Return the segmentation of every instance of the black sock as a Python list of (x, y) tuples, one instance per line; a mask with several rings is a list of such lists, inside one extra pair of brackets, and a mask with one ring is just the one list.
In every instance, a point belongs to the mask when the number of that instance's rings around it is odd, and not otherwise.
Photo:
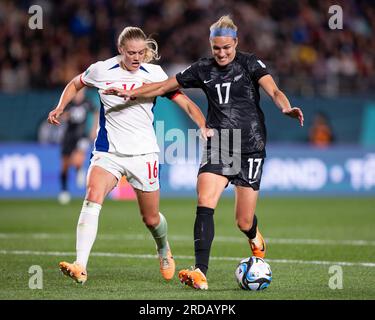
[(211, 246), (214, 236), (214, 221), (213, 217), (214, 213), (214, 209), (205, 207), (197, 207), (196, 217), (194, 227), (194, 237), (195, 259), (196, 262), (195, 267), (198, 268), (205, 274), (207, 273), (208, 267), (209, 258)]
[(258, 224), (256, 215), (254, 214), (253, 222), (252, 227), (247, 231), (243, 231), (242, 229), (242, 231), (250, 240), (255, 238), (256, 237), (256, 233), (257, 225)]
[(60, 180), (61, 186), (62, 191), (67, 191), (67, 172), (61, 172), (60, 176)]

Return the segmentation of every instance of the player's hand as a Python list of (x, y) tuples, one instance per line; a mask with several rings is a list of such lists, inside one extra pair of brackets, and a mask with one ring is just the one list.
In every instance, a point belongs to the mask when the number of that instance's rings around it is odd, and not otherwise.
[(206, 142), (209, 137), (213, 137), (214, 135), (214, 130), (210, 128), (203, 127), (199, 129), (201, 130), (200, 134), (201, 136)]
[(301, 109), (296, 107), (294, 107), (289, 110), (285, 111), (283, 111), (284, 114), (292, 118), (295, 118), (299, 120), (301, 127), (303, 127), (304, 119), (303, 113)]
[(126, 90), (114, 87), (110, 87), (110, 88), (104, 90), (103, 93), (103, 94), (110, 95), (123, 96), (123, 92)]
[(111, 87), (103, 91), (103, 94), (110, 95), (115, 95), (120, 97), (124, 97), (124, 99), (127, 99), (131, 97), (131, 94), (129, 90), (120, 89), (120, 88)]
[(50, 124), (56, 125), (60, 125), (60, 123), (58, 119), (64, 111), (57, 107), (55, 109), (50, 112), (47, 119)]

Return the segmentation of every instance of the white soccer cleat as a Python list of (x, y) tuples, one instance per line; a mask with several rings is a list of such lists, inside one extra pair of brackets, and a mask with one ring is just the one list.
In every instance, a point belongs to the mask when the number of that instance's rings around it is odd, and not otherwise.
[(64, 205), (68, 204), (71, 200), (71, 196), (69, 192), (67, 191), (62, 191), (58, 196), (58, 202), (63, 205)]

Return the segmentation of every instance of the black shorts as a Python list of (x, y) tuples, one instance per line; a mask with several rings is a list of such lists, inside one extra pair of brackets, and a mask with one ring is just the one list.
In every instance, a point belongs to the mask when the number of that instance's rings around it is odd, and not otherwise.
[(88, 139), (85, 135), (78, 134), (66, 133), (62, 141), (61, 149), (61, 153), (63, 156), (67, 156), (71, 155), (74, 151), (78, 149), (79, 150), (86, 151), (88, 148), (90, 143)]
[(204, 172), (212, 173), (226, 177), (232, 185), (238, 186), (249, 187), (258, 192), (260, 186), (265, 156), (258, 154), (245, 154), (241, 153), (237, 154), (233, 154), (226, 160), (217, 152), (213, 151), (209, 151), (206, 157), (204, 154), (199, 170), (198, 175)]

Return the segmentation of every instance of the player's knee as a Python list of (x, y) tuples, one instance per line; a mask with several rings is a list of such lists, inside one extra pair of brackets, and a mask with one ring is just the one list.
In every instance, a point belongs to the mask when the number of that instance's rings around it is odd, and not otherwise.
[(143, 215), (142, 218), (144, 224), (149, 228), (154, 228), (158, 226), (160, 222), (160, 218), (158, 214), (156, 216), (156, 214), (154, 215)]
[(211, 195), (203, 194), (199, 194), (198, 192), (198, 206), (212, 208), (216, 208), (216, 202)]
[(87, 200), (92, 202), (101, 204), (102, 203), (104, 198), (103, 191), (100, 189), (90, 184), (87, 186), (86, 197)]
[(252, 219), (244, 218), (239, 218), (235, 220), (237, 221), (236, 222), (238, 227), (242, 232), (246, 232), (251, 229), (252, 225)]

